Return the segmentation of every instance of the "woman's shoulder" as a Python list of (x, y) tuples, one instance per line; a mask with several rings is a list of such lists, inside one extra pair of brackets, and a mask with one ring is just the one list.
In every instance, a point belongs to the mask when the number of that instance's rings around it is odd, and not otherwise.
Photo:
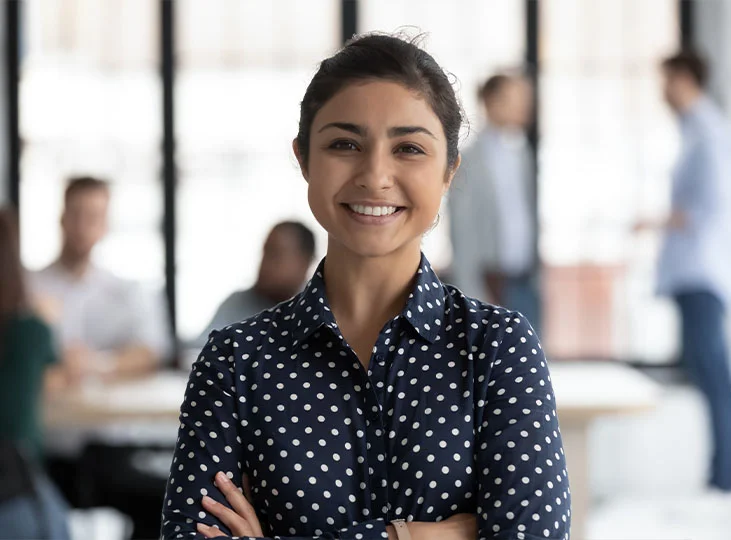
[(497, 352), (502, 349), (509, 351), (521, 350), (526, 349), (531, 352), (541, 346), (532, 326), (522, 313), (467, 296), (456, 287), (449, 285), (444, 286), (448, 293), (447, 308), (451, 311), (450, 322), (456, 332), (471, 335), (473, 344), (481, 344), (485, 348), (493, 349)]
[(474, 324), (485, 326), (493, 330), (508, 326), (514, 317), (523, 318), (520, 313), (467, 295), (458, 288), (452, 285), (444, 284), (446, 307), (452, 314), (452, 318), (455, 323), (467, 327), (474, 328)]
[(270, 347), (275, 346), (280, 350), (286, 341), (291, 339), (292, 332), (295, 327), (295, 308), (300, 301), (301, 294), (291, 299), (271, 308), (263, 310), (252, 316), (214, 331), (209, 336), (207, 344), (217, 350), (234, 348), (245, 358), (250, 358), (253, 351), (261, 352), (265, 346)]
[(50, 327), (39, 317), (31, 313), (23, 313), (14, 316), (3, 325), (3, 340), (8, 354), (24, 358), (28, 362), (33, 358), (53, 359), (54, 340)]

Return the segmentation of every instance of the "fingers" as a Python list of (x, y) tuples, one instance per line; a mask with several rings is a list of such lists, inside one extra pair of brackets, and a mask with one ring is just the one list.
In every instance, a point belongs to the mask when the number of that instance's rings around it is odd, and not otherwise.
[[(222, 492), (237, 515), (243, 517), (252, 531), (248, 536), (263, 537), (262, 530), (254, 509), (246, 498), (223, 472), (219, 472), (216, 476), (214, 484)], [(251, 492), (249, 488), (249, 497)]]
[(227, 526), (235, 536), (253, 536), (253, 529), (245, 518), (224, 505), (205, 495), (202, 500), (202, 504), (205, 510), (220, 520), (223, 524)]
[(221, 531), (216, 527), (212, 527), (198, 522), (197, 527), (198, 532), (204, 535), (205, 538), (222, 538), (220, 537), (229, 538)]

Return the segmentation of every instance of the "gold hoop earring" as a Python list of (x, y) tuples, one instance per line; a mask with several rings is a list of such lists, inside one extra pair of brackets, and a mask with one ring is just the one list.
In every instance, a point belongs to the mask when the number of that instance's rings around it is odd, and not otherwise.
[(441, 213), (438, 213), (434, 222), (431, 227), (427, 230), (426, 234), (429, 234), (435, 230), (440, 223), (441, 221)]

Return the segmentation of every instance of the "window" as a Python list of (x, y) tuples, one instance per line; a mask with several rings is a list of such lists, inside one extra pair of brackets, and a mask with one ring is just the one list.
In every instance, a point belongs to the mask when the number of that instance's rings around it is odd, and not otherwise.
[(298, 219), (318, 232), (320, 248), (324, 248), (326, 237), (310, 213), (305, 186), (290, 146), (297, 133), (300, 101), (319, 61), (340, 47), (340, 2), (336, 0), (278, 0), (274, 2), (243, 2), (239, 0), (181, 0), (176, 3), (177, 50), (176, 113), (178, 179), (177, 272), (179, 336), (190, 340), (203, 330), (219, 303), (232, 291), (253, 285), (264, 240), (272, 224), (283, 219)]
[(119, 275), (161, 286), (164, 278), (164, 248), (161, 227), (163, 203), (160, 178), (161, 94), (158, 71), (158, 4), (147, 0), (28, 0), (22, 4), (23, 26), (20, 88), (21, 177), (22, 255), (27, 267), (34, 268), (45, 266), (57, 257), (60, 247), (59, 221), (66, 178), (75, 174), (99, 175), (110, 181), (112, 193), (109, 234), (95, 252), (95, 260)]
[(666, 303), (653, 297), (657, 239), (636, 237), (631, 229), (637, 218), (659, 216), (666, 211), (669, 198), (669, 176), (677, 145), (677, 129), (661, 98), (659, 60), (678, 46), (677, 3), (660, 0), (633, 1), (629, 0), (567, 0), (540, 3), (541, 114), (540, 189), (541, 256), (544, 263), (545, 346), (554, 356), (630, 358), (653, 362), (669, 361), (674, 351), (673, 312)]
[[(630, 229), (636, 218), (663, 215), (668, 205), (669, 173), (677, 147), (677, 128), (660, 98), (658, 60), (678, 46), (677, 5), (665, 0), (566, 0), (540, 3), (540, 128), (539, 183), (540, 253), (544, 264), (545, 342), (552, 356), (594, 356), (666, 361), (675, 353), (674, 310), (653, 295), (657, 238), (633, 236)], [(272, 224), (283, 219), (299, 219), (317, 231), (321, 254), (327, 238), (310, 213), (304, 184), (291, 150), (302, 95), (320, 60), (341, 46), (341, 0), (246, 2), (238, 0), (175, 0), (176, 70), (175, 84), (177, 252), (178, 329), (183, 340), (197, 336), (223, 297), (254, 282), (263, 241)], [(121, 276), (161, 286), (164, 280), (163, 193), (161, 177), (162, 91), (159, 70), (159, 1), (144, 0), (28, 0), (23, 3), (20, 93), (22, 256), (28, 268), (39, 268), (53, 261), (60, 247), (59, 218), (65, 179), (74, 173), (107, 177), (112, 183), (111, 231), (95, 253), (95, 259)], [(495, 0), (363, 0), (358, 3), (358, 31), (424, 33), (424, 45), (453, 76), (472, 130), (464, 132), (463, 145), (482, 128), (483, 114), (476, 96), (476, 87), (495, 71), (522, 66), (525, 56), (526, 2)], [(424, 248), (436, 268), (445, 269), (451, 262), (447, 218), (426, 238)]]

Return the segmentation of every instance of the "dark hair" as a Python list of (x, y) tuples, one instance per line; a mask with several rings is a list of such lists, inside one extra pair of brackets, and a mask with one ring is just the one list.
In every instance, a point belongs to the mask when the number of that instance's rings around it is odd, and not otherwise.
[(20, 258), (19, 239), (17, 213), (10, 208), (2, 208), (0, 212), (0, 325), (1, 325), (27, 307), (27, 302), (23, 271)]
[(447, 140), (447, 161), (450, 168), (455, 165), (459, 152), (458, 147), (460, 131), (463, 119), (460, 105), (448, 76), (431, 56), (416, 44), (417, 38), (409, 41), (392, 35), (369, 34), (355, 37), (333, 56), (323, 61), (308, 87), (301, 103), (299, 127), (297, 142), (304, 164), (308, 162), (311, 129), (315, 115), (329, 100), (349, 83), (371, 79), (380, 79), (396, 82), (421, 94), (431, 107), (441, 123)]
[(272, 231), (277, 230), (288, 229), (292, 231), (297, 237), (300, 249), (310, 262), (315, 258), (316, 243), (314, 234), (310, 228), (300, 222), (294, 221), (285, 221), (277, 223), (273, 228)]
[(99, 190), (109, 194), (109, 183), (102, 179), (91, 176), (76, 176), (68, 179), (64, 197), (64, 201), (68, 203), (69, 199), (78, 193)]
[(662, 66), (665, 70), (688, 74), (692, 77), (699, 87), (704, 88), (707, 82), (709, 73), (707, 62), (701, 55), (694, 51), (690, 50), (683, 50), (663, 60)]
[(488, 78), (486, 82), (479, 87), (478, 92), (478, 97), (483, 101), (493, 98), (499, 94), (505, 87), (509, 83), (513, 80), (513, 77), (505, 74), (497, 74)]

